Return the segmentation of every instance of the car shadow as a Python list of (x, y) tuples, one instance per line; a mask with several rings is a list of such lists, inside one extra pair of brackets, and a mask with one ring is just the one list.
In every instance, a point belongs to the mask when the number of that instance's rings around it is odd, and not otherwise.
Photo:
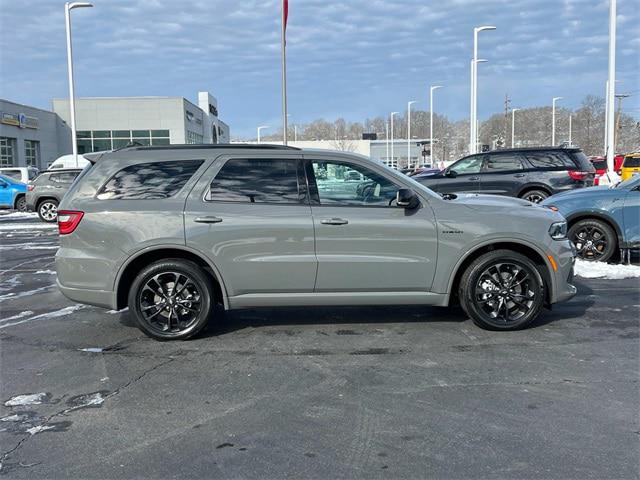
[(577, 295), (570, 300), (552, 305), (552, 309), (544, 309), (536, 320), (530, 324), (528, 328), (538, 328), (556, 322), (583, 317), (586, 312), (596, 301), (596, 299), (591, 288), (579, 278), (575, 277), (572, 282), (578, 289)]

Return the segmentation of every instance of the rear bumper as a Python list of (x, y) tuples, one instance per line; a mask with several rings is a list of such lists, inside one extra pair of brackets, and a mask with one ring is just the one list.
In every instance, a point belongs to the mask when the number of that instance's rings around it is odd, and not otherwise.
[(59, 280), (57, 280), (58, 287), (63, 295), (74, 302), (96, 306), (111, 309), (116, 309), (115, 295), (112, 291), (96, 290), (83, 289), (66, 287), (61, 284)]

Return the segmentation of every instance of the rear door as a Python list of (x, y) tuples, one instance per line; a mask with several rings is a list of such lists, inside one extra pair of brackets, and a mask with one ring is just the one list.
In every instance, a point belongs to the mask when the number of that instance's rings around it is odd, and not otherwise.
[(278, 152), (274, 154), (236, 157), (232, 156), (220, 156), (201, 177), (187, 199), (185, 211), (185, 232), (186, 244), (206, 254), (219, 271), (230, 296), (247, 294), (313, 292), (317, 267), (314, 245), (314, 233), (305, 177), (302, 170), (301, 155)]
[[(404, 292), (429, 291), (434, 277), (437, 252), (437, 235), (434, 214), (426, 202), (419, 208), (408, 210), (394, 205), (398, 188), (406, 188), (382, 172), (353, 160), (333, 159), (329, 156), (305, 154), (307, 176), (309, 179), (318, 264), (318, 269), (315, 292)], [(360, 172), (361, 180), (357, 181), (350, 180), (345, 174), (349, 170)]]
[(623, 212), (624, 226), (624, 237), (625, 241), (629, 247), (636, 248), (640, 247), (640, 182), (637, 182), (637, 185), (626, 194)]
[(487, 194), (514, 196), (518, 194), (527, 182), (527, 174), (524, 170), (523, 164), (519, 154), (510, 152), (492, 153), (486, 155), (482, 168), (480, 179), (480, 189), (482, 193)]

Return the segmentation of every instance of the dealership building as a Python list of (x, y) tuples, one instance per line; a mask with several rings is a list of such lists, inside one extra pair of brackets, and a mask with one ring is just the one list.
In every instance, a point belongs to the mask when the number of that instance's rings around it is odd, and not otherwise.
[[(182, 97), (150, 97), (76, 98), (76, 116), (78, 152), (83, 153), (115, 149), (131, 143), (152, 145), (218, 143), (230, 143), (230, 127), (218, 118), (218, 100), (208, 92), (199, 92), (197, 105)], [(33, 166), (44, 170), (58, 157), (72, 152), (69, 99), (53, 99), (53, 112), (0, 99), (0, 166)]]
[(44, 168), (60, 156), (71, 151), (71, 131), (68, 125), (57, 115), (53, 112), (0, 99), (0, 167), (15, 166), (33, 166), (40, 169)]
[[(230, 136), (229, 127), (218, 118), (218, 106), (216, 98), (208, 92), (199, 92), (197, 105), (182, 97), (92, 97), (76, 99), (76, 117), (78, 152), (83, 153), (115, 149), (134, 142), (143, 145), (194, 144), (211, 143), (229, 143)], [(68, 99), (53, 99), (53, 111), (67, 123), (70, 123), (70, 111)]]

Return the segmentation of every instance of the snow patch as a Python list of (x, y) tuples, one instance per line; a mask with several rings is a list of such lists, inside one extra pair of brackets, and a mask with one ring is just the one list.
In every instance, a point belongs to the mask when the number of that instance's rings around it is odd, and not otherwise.
[(91, 347), (87, 348), (83, 348), (78, 350), (81, 351), (95, 353), (101, 353), (105, 350), (103, 348), (95, 347)]
[(0, 329), (3, 329), (7, 327), (13, 326), (32, 321), (36, 320), (40, 320), (61, 317), (66, 316), (78, 310), (86, 308), (86, 305), (73, 305), (59, 310), (38, 315), (21, 320), (9, 323), (4, 323), (0, 325)]
[(35, 219), (39, 218), (37, 212), (14, 212), (10, 213), (2, 213), (0, 214), (0, 218), (4, 218), (25, 219)]
[(578, 259), (577, 258), (575, 266), (575, 275), (585, 278), (594, 278), (616, 280), (630, 278), (640, 278), (640, 266), (633, 265), (609, 264), (602, 262), (590, 262)]
[(38, 270), (40, 271), (36, 271), (35, 274), (46, 274), (55, 275), (56, 273), (56, 271), (50, 270)]
[(0, 246), (0, 250), (52, 250), (56, 249), (56, 250), (60, 247), (56, 245), (48, 245), (26, 244), (16, 245)]
[(58, 227), (57, 223), (52, 223), (30, 224), (25, 224), (9, 222), (3, 223), (5, 222), (0, 222), (0, 230), (22, 230), (45, 229), (57, 229)]
[(26, 432), (30, 434), (30, 435), (34, 435), (41, 432), (48, 430), (51, 430), (57, 427), (54, 425), (38, 425), (40, 426), (35, 426), (26, 430)]
[(2, 319), (0, 319), (0, 322), (5, 322), (20, 319), (33, 314), (35, 312), (31, 311), (27, 310), (27, 311), (20, 312), (19, 314), (9, 317)]
[(28, 394), (18, 395), (13, 397), (6, 401), (5, 401), (4, 405), (8, 407), (20, 406), (31, 405), (37, 405), (41, 404), (50, 396), (48, 393), (42, 392), (43, 393)]

